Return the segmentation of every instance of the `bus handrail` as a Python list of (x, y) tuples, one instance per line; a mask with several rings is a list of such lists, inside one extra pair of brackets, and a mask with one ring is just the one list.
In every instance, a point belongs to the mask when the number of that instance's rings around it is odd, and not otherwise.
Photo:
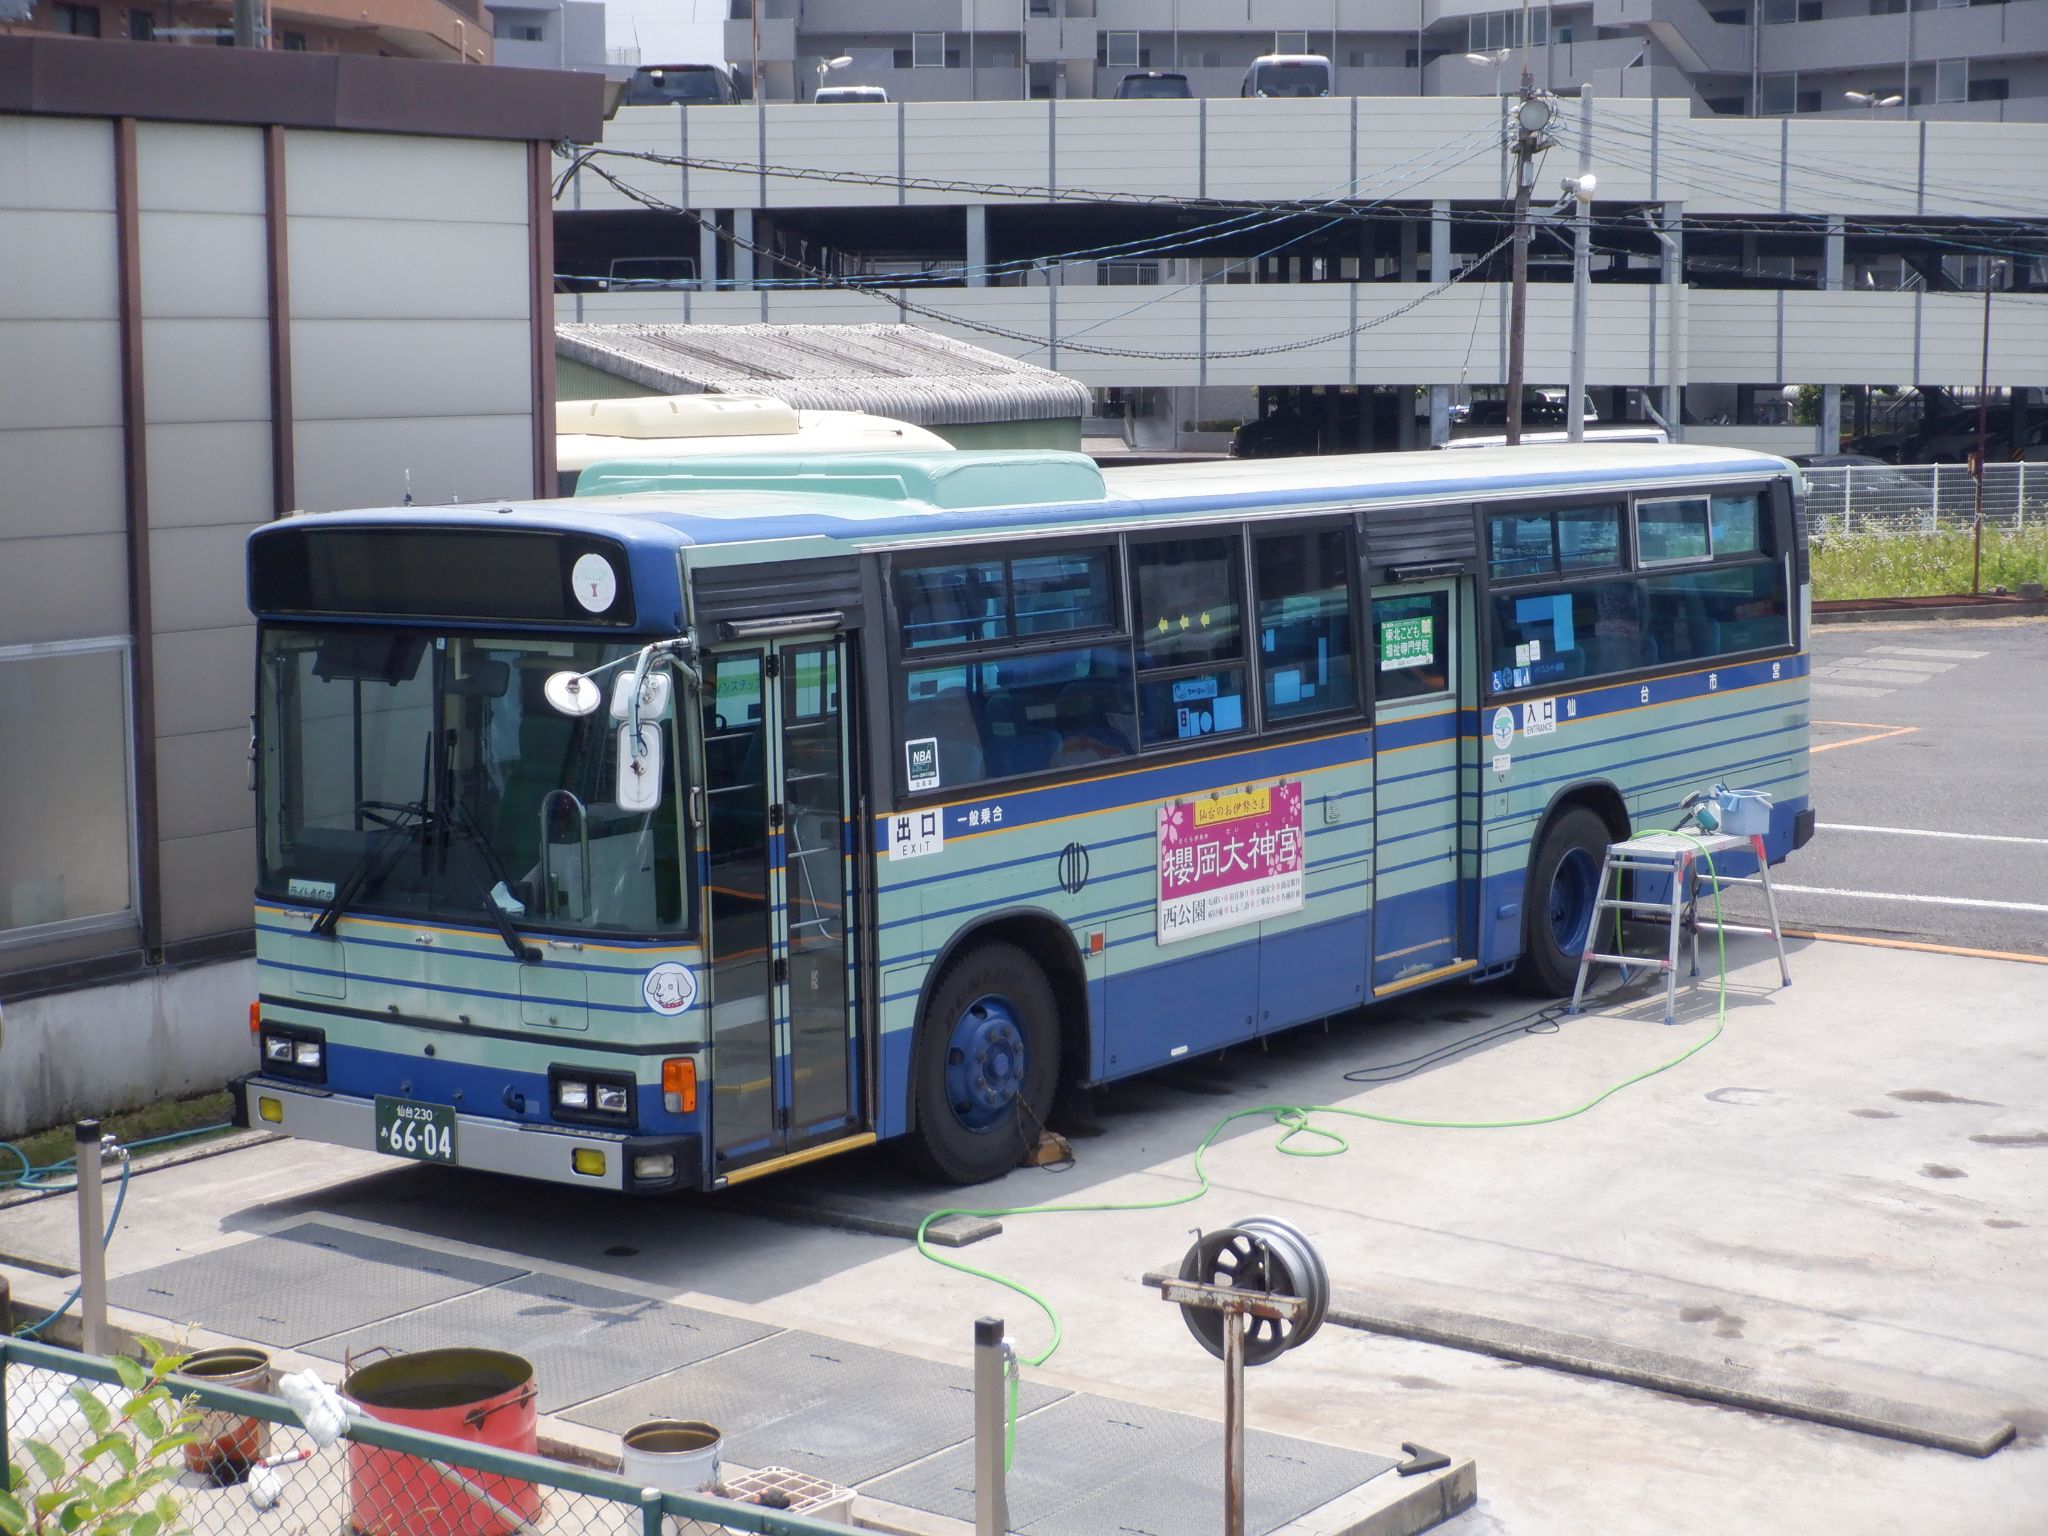
[(582, 903), (578, 916), (587, 920), (591, 907), (591, 879), (587, 807), (571, 790), (559, 787), (549, 791), (541, 800), (539, 809), (540, 833), (540, 867), (543, 901), (550, 916), (554, 916), (554, 890), (552, 879), (549, 827), (551, 807), (556, 797), (566, 797), (575, 810), (579, 832), (579, 859), (581, 875)]

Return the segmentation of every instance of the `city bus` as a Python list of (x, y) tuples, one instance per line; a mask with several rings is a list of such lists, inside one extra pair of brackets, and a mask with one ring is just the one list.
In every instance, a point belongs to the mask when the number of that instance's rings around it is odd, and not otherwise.
[(631, 1192), (717, 1188), (886, 1140), (944, 1181), (986, 1181), (1019, 1162), (1063, 1087), (1099, 1085), (1425, 988), (1515, 975), (1542, 994), (1569, 992), (1609, 842), (1675, 822), (1683, 796), (1721, 781), (1772, 795), (1771, 861), (1809, 840), (1806, 556), (1797, 470), (1775, 457), (1706, 447), (1595, 444), (1102, 470), (1082, 455), (1028, 450), (623, 462), (586, 469), (576, 499), (299, 515), (251, 534), (247, 570), (258, 635), (255, 1070), (234, 1088), (240, 1119), (294, 1136), (410, 1159)]

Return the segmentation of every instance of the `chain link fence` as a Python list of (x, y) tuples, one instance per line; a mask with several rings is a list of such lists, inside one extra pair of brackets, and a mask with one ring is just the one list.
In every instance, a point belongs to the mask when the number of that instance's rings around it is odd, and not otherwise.
[[(0, 1486), (13, 1467), (13, 1487), (0, 1489), (0, 1530), (55, 1536), (72, 1530), (55, 1509), (38, 1512), (38, 1499), (88, 1482), (99, 1489), (161, 1465), (164, 1477), (123, 1510), (84, 1521), (75, 1529), (138, 1536), (723, 1536), (854, 1536), (851, 1527), (802, 1514), (803, 1502), (829, 1486), (801, 1474), (770, 1471), (734, 1479), (733, 1500), (705, 1494), (659, 1493), (603, 1472), (375, 1421), (355, 1419), (342, 1439), (322, 1449), (278, 1398), (171, 1378), (176, 1401), (137, 1412), (133, 1367), (125, 1385), (115, 1363), (17, 1339), (0, 1339)], [(190, 1444), (170, 1445), (154, 1426), (182, 1413)]]
[[(1806, 469), (1809, 535), (1816, 539), (1861, 534), (1933, 533), (1973, 526), (1977, 507), (1977, 481), (1967, 465), (1856, 465)], [(1986, 465), (1983, 482), (1983, 514), (1986, 527), (2015, 531), (2048, 526), (2048, 463), (2002, 462)]]

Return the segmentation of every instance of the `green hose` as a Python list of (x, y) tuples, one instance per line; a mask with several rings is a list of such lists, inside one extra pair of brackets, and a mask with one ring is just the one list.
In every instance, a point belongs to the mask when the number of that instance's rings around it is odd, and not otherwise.
[[(1725, 929), (1721, 927), (1720, 887), (1711, 854), (1699, 840), (1681, 832), (1698, 849), (1713, 883), (1720, 969), (1718, 1008), (1712, 1032), (1677, 1055), (1609, 1086), (1583, 1102), (1555, 1113), (1515, 1118), (1459, 1121), (1404, 1117), (1339, 1106), (1266, 1105), (1232, 1112), (1215, 1123), (1193, 1153), (1194, 1188), (1182, 1194), (1149, 1201), (1052, 1203), (1002, 1208), (947, 1208), (931, 1212), (921, 1221), (916, 1236), (917, 1252), (936, 1264), (1005, 1288), (1039, 1308), (1052, 1328), (1050, 1343), (1036, 1355), (1020, 1356), (1023, 1364), (1040, 1367), (1056, 1353), (1063, 1340), (1063, 1322), (1057, 1309), (1043, 1295), (1016, 1279), (938, 1253), (927, 1242), (927, 1231), (935, 1222), (955, 1216), (999, 1219), (1048, 1214), (1160, 1211), (1190, 1204), (1210, 1193), (1211, 1183), (1203, 1157), (1226, 1128), (1240, 1120), (1265, 1117), (1281, 1129), (1274, 1148), (1287, 1156), (1332, 1157), (1351, 1150), (1349, 1141), (1335, 1130), (1312, 1123), (1312, 1116), (1327, 1115), (1411, 1128), (1455, 1130), (1503, 1130), (1554, 1124), (1582, 1115), (1622, 1091), (1680, 1066), (1719, 1038), (1726, 1024), (1727, 974)], [(1018, 1388), (1014, 1377), (1010, 1384), (1005, 1466), (1013, 1461)], [(1314, 1138), (1320, 1145), (1290, 1145), (1301, 1137)]]

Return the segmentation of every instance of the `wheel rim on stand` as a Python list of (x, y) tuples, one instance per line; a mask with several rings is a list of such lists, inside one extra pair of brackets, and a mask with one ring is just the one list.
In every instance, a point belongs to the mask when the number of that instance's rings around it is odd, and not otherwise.
[(1025, 1040), (1015, 1004), (1005, 997), (991, 993), (973, 1000), (956, 1019), (949, 1036), (944, 1077), (947, 1104), (962, 1127), (974, 1133), (986, 1133), (1007, 1122), (1023, 1090), (1027, 1063)]

